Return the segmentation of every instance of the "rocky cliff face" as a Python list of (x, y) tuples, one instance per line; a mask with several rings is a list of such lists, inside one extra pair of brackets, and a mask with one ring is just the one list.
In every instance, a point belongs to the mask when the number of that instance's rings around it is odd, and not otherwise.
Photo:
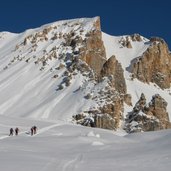
[[(120, 127), (120, 123), (123, 119), (124, 103), (124, 95), (126, 91), (125, 82), (124, 77), (120, 77), (124, 79), (123, 80), (119, 78), (119, 75), (116, 74), (120, 73), (121, 75), (120, 76), (123, 76), (123, 72), (119, 63), (114, 59), (115, 63), (116, 62), (114, 66), (110, 65), (116, 68), (113, 70), (109, 68), (105, 70), (106, 65), (113, 57), (110, 60), (105, 63), (101, 72), (102, 73), (96, 82), (98, 83), (96, 84), (102, 84), (106, 79), (108, 84), (103, 88), (105, 89), (101, 89), (97, 96), (91, 97), (93, 96), (89, 93), (84, 97), (87, 99), (93, 99), (97, 101), (99, 101), (99, 107), (94, 110), (89, 110), (85, 112), (93, 118), (94, 125), (93, 123), (93, 127), (94, 126), (107, 129), (115, 130)], [(82, 123), (81, 124), (90, 126), (91, 124), (88, 122), (89, 120), (87, 121), (87, 115), (82, 114), (76, 116), (83, 116), (81, 117), (75, 117), (78, 123)], [(119, 71), (115, 73), (114, 71), (115, 69)], [(97, 99), (101, 99), (100, 101)], [(122, 71), (122, 72), (118, 72), (121, 71)], [(120, 88), (118, 87), (121, 86)]]
[[(98, 82), (96, 83), (103, 82), (103, 78), (107, 78), (108, 82), (108, 87), (105, 88), (109, 89), (109, 91), (101, 90), (100, 96), (102, 94), (103, 94), (105, 100), (107, 102), (97, 109), (99, 110), (92, 111), (92, 110), (88, 112), (93, 116), (96, 127), (110, 129), (117, 129), (120, 125), (120, 121), (122, 120), (123, 106), (123, 96), (125, 95), (126, 91), (126, 86), (125, 79), (123, 75), (123, 70), (121, 65), (116, 59), (113, 55), (107, 61), (106, 56), (106, 54), (102, 38), (102, 34), (100, 30), (100, 20), (98, 17), (98, 19), (94, 24), (96, 29), (92, 31), (87, 34), (87, 39), (83, 42), (83, 46), (79, 52), (80, 56), (80, 60), (81, 59), (86, 62), (91, 69), (95, 72), (95, 80)], [(83, 121), (82, 124), (89, 123), (84, 121)], [(90, 94), (89, 96), (85, 96), (91, 98)], [(98, 96), (94, 98), (97, 99)]]
[(110, 57), (106, 62), (105, 62), (101, 71), (101, 77), (108, 77), (111, 83), (111, 86), (115, 88), (117, 92), (118, 91), (121, 94), (126, 94), (126, 86), (125, 79), (123, 73), (124, 72), (120, 63), (116, 60), (115, 56)]
[(138, 57), (134, 63), (132, 64), (132, 68), (133, 78), (137, 78), (142, 81), (148, 83), (152, 82), (153, 83), (157, 84), (159, 87), (163, 89), (170, 88), (171, 78), (171, 55), (168, 49), (168, 47), (164, 40), (159, 38), (151, 38), (149, 43), (151, 44), (149, 48), (144, 52), (142, 56)]
[(132, 112), (130, 112), (127, 116), (126, 122), (126, 126), (125, 128), (129, 133), (143, 131), (154, 131), (162, 129), (166, 129), (171, 128), (171, 123), (170, 123), (168, 114), (166, 109), (167, 105), (167, 103), (161, 96), (157, 94), (153, 96), (151, 102), (150, 101), (147, 105), (146, 100), (144, 94), (142, 94), (139, 100), (134, 107)]
[(87, 38), (84, 40), (82, 48), (80, 50), (80, 58), (88, 64), (95, 72), (98, 77), (101, 71), (102, 67), (106, 60), (106, 55), (104, 45), (102, 40), (102, 36), (100, 22), (100, 18), (99, 18), (94, 22), (95, 29), (91, 31), (86, 34)]

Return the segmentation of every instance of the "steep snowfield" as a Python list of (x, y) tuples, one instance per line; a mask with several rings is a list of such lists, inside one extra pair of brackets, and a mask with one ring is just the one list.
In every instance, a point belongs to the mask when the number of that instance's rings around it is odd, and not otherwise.
[[(70, 87), (66, 87), (62, 90), (56, 92), (63, 79), (63, 75), (66, 70), (64, 69), (56, 69), (60, 64), (64, 64), (63, 61), (53, 59), (48, 61), (48, 65), (42, 70), (42, 66), (39, 64), (35, 64), (36, 60), (43, 56), (47, 56), (48, 52), (50, 54), (54, 47), (58, 48), (57, 56), (63, 53), (67, 54), (72, 52), (71, 49), (66, 49), (61, 45), (66, 42), (63, 37), (67, 33), (74, 31), (75, 36), (80, 35), (84, 39), (85, 35), (89, 30), (94, 29), (93, 22), (97, 19), (96, 17), (92, 19), (87, 18), (61, 21), (45, 25), (39, 28), (27, 30), (20, 34), (16, 34), (5, 32), (0, 33), (0, 98), (0, 115), (15, 116), (34, 118), (55, 119), (67, 120), (71, 118), (72, 115), (80, 112), (85, 108), (85, 110), (89, 109), (92, 104), (96, 105), (92, 100), (85, 101), (83, 97), (85, 96), (84, 92), (77, 91), (83, 84), (87, 80), (79, 73), (72, 78)], [(41, 35), (48, 30), (49, 29), (47, 34), (48, 40), (43, 41)], [(62, 37), (51, 41), (55, 34)], [(58, 79), (53, 78), (54, 75), (59, 75)], [(24, 45), (25, 38), (27, 38), (27, 44)], [(38, 35), (36, 41), (33, 37)], [(31, 41), (35, 41), (35, 43), (31, 43)]]
[[(141, 36), (141, 37), (143, 41), (139, 42), (131, 42), (132, 46), (133, 47), (129, 49), (125, 47), (122, 47), (121, 43), (118, 42), (123, 39), (126, 36), (111, 36), (103, 32), (102, 36), (106, 51), (107, 57), (108, 58), (109, 58), (113, 55), (115, 55), (116, 59), (121, 63), (124, 70), (125, 79), (126, 79), (127, 90), (128, 94), (131, 94), (132, 98), (132, 104), (135, 105), (135, 104), (139, 99), (141, 95), (143, 92), (147, 100), (147, 102), (151, 102), (152, 96), (156, 94), (160, 94), (168, 103), (167, 110), (169, 114), (170, 120), (171, 118), (171, 94), (170, 96), (171, 89), (167, 90), (162, 90), (157, 86), (153, 84), (145, 84), (135, 79), (132, 81), (130, 78), (130, 74), (128, 70), (132, 60), (142, 55), (145, 50), (149, 47), (149, 40)], [(126, 105), (125, 106), (125, 115), (132, 110), (131, 108)]]
[[(56, 123), (52, 122), (34, 121), (29, 119), (15, 118), (0, 116), (1, 123), (0, 126), (0, 170), (7, 171), (31, 171), (29, 170), (36, 171), (88, 171), (86, 170), (94, 171), (111, 171), (115, 170), (119, 171), (137, 171), (135, 170), (144, 171), (148, 170), (153, 171), (168, 171), (171, 166), (170, 160), (171, 158), (171, 130), (160, 131), (156, 132), (141, 133), (123, 136), (115, 135), (114, 132), (106, 130), (89, 128), (76, 125), (71, 125), (63, 122), (63, 121)], [(13, 127), (18, 126), (20, 130), (19, 136), (9, 137), (7, 132), (11, 126)], [(38, 126), (38, 131), (37, 135), (31, 136), (29, 135), (30, 126), (34, 125)]]
[(102, 36), (104, 43), (106, 51), (107, 58), (109, 58), (113, 55), (117, 56), (116, 57), (122, 65), (122, 66), (125, 70), (130, 65), (132, 60), (142, 55), (145, 50), (149, 47), (149, 40), (141, 36), (141, 37), (143, 41), (139, 42), (135, 41), (135, 42), (130, 40), (131, 42), (132, 48), (129, 48), (123, 47), (121, 43), (119, 43), (123, 40), (121, 39), (125, 39), (126, 36), (111, 36), (105, 33), (102, 33)]

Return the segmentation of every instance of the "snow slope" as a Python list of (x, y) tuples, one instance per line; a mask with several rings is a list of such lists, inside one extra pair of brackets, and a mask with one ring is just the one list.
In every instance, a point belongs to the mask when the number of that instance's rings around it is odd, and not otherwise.
[[(137, 170), (142, 171), (150, 170), (151, 171), (168, 171), (171, 166), (170, 160), (171, 158), (171, 130), (134, 134), (123, 136), (115, 135), (112, 131), (90, 128), (66, 123), (62, 121), (55, 122), (36, 121), (34, 120), (13, 118), (2, 116), (0, 118), (1, 122), (0, 127), (0, 170), (7, 171), (31, 171), (29, 170), (36, 171), (88, 171), (86, 170), (94, 171), (111, 171), (115, 170), (122, 171), (126, 170), (131, 171)], [(19, 136), (9, 137), (7, 133), (8, 128), (17, 125), (21, 131)], [(38, 134), (31, 137), (28, 131), (34, 123), (38, 128)]]
[[(92, 100), (85, 101), (83, 97), (85, 96), (84, 91), (77, 91), (87, 80), (79, 73), (75, 74), (71, 81), (71, 85), (59, 91), (56, 91), (63, 80), (66, 69), (57, 69), (61, 64), (66, 65), (63, 60), (57, 60), (53, 59), (49, 60), (47, 66), (43, 68), (40, 63), (36, 64), (35, 63), (42, 58), (46, 58), (50, 54), (52, 54), (53, 48), (58, 49), (55, 53), (58, 58), (62, 53), (66, 55), (72, 53), (71, 48), (66, 49), (62, 44), (66, 43), (64, 38), (68, 33), (75, 32), (75, 37), (78, 35), (84, 39), (86, 32), (95, 29), (93, 24), (96, 19), (96, 17), (92, 19), (87, 18), (70, 20), (61, 21), (45, 25), (39, 28), (27, 30), (20, 34), (14, 34), (6, 32), (0, 33), (0, 79), (0, 115), (35, 118), (39, 119), (41, 118), (53, 120), (51, 119), (71, 120), (72, 115), (80, 112), (85, 109), (89, 109), (94, 103)], [(58, 75), (58, 79), (54, 79), (54, 75)], [(23, 41), (27, 39), (26, 46)], [(55, 40), (51, 40), (56, 36), (58, 37)]]

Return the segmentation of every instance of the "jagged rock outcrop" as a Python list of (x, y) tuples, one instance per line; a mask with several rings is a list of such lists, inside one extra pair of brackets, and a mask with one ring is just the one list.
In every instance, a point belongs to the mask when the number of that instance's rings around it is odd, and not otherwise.
[(125, 126), (126, 131), (130, 133), (134, 132), (145, 131), (155, 131), (157, 130), (171, 128), (171, 124), (169, 121), (169, 117), (166, 109), (167, 105), (167, 103), (161, 96), (157, 94), (153, 96), (151, 101), (147, 106), (146, 101), (146, 99), (143, 93), (141, 96), (139, 100), (134, 107), (132, 112), (131, 112), (127, 115), (126, 122), (126, 128)]
[(124, 101), (128, 106), (132, 106), (132, 98), (130, 94), (125, 94), (124, 97)]
[(102, 34), (100, 28), (100, 18), (98, 18), (94, 24), (95, 28), (95, 30), (90, 31), (87, 35), (87, 37), (85, 41), (84, 40), (84, 45), (80, 50), (81, 59), (87, 63), (95, 72), (99, 77), (99, 75), (101, 70), (104, 63), (105, 63), (106, 59), (106, 54), (104, 45), (102, 39)]
[(151, 102), (150, 104), (149, 102), (149, 105), (147, 113), (148, 115), (152, 115), (159, 119), (162, 124), (162, 128), (164, 128), (164, 129), (168, 127), (169, 125), (169, 118), (166, 107), (167, 107), (167, 102), (158, 94), (157, 94), (153, 96)]
[[(119, 126), (121, 119), (122, 121), (123, 105), (123, 100), (124, 102), (123, 96), (126, 92), (126, 85), (123, 73), (123, 70), (120, 63), (116, 60), (115, 56), (113, 56), (107, 60), (106, 58), (106, 54), (104, 46), (102, 39), (102, 34), (100, 30), (100, 19), (98, 19), (94, 24), (96, 29), (92, 31), (87, 34), (87, 37), (79, 51), (80, 59), (81, 59), (86, 62), (95, 73), (97, 78), (96, 81), (99, 82), (103, 81), (103, 77), (107, 77), (109, 81), (108, 81), (110, 88), (115, 90), (109, 91), (109, 94), (105, 92), (105, 96), (104, 98), (106, 102), (106, 104), (99, 108), (97, 113), (92, 111), (88, 111), (94, 119), (94, 124), (96, 127), (108, 129), (117, 129)], [(90, 94), (88, 94), (84, 97), (87, 99), (93, 98), (95, 97), (90, 96)], [(87, 123), (87, 121), (86, 121), (82, 123)], [(117, 96), (114, 95), (117, 94)]]
[(163, 89), (170, 88), (171, 78), (171, 55), (169, 51), (168, 47), (164, 40), (159, 38), (151, 38), (150, 40), (151, 44), (149, 48), (145, 51), (141, 57), (137, 58), (137, 60), (132, 64), (132, 68), (133, 78), (138, 78), (140, 81), (148, 83), (152, 82), (156, 84), (161, 88)]
[[(89, 124), (84, 124), (89, 122), (86, 121), (90, 121), (87, 116), (91, 116), (89, 117), (93, 118), (94, 126), (100, 128), (115, 130), (120, 127), (120, 124), (123, 119), (123, 110), (124, 112), (123, 103), (123, 99), (117, 91), (113, 90), (109, 87), (108, 86), (109, 91), (104, 92), (106, 91), (101, 90), (100, 96), (104, 101), (105, 99), (105, 104), (102, 103), (98, 109), (86, 111), (85, 112), (84, 118), (77, 116), (83, 116), (82, 114), (78, 114), (75, 116), (74, 117), (76, 120), (76, 122), (86, 126), (92, 126)], [(99, 98), (98, 96), (94, 97), (93, 98), (91, 94), (91, 100), (92, 98), (95, 100)], [(88, 100), (89, 100), (89, 98), (87, 99), (87, 95), (85, 98)], [(90, 120), (92, 121), (92, 119)]]
[(118, 122), (108, 114), (104, 114), (102, 115), (95, 115), (94, 122), (95, 122), (95, 126), (99, 128), (114, 130), (118, 129), (117, 128)]
[(130, 35), (131, 40), (134, 41), (141, 42), (142, 41), (142, 37), (138, 34), (132, 34), (134, 35)]
[(114, 87), (119, 93), (124, 94), (126, 93), (126, 86), (125, 79), (123, 74), (123, 70), (121, 64), (116, 60), (115, 56), (113, 56), (109, 58), (108, 61), (107, 60), (103, 66), (101, 73), (101, 76), (104, 77), (108, 77), (111, 82), (113, 88)]
[(111, 97), (108, 104), (104, 105), (103, 107), (99, 108), (100, 112), (101, 112), (100, 115), (95, 115), (95, 125), (100, 128), (111, 129), (115, 130), (120, 127), (120, 122), (123, 118), (123, 113), (124, 109), (123, 108), (124, 96), (126, 93), (126, 86), (125, 79), (123, 74), (123, 70), (121, 64), (116, 60), (115, 56), (111, 56), (104, 64), (100, 74), (102, 79), (105, 77), (107, 77), (109, 81), (108, 84), (109, 82), (110, 89), (113, 91), (109, 91), (109, 93), (106, 99), (107, 102), (108, 100), (108, 98)]
[[(96, 115), (96, 118), (99, 118), (95, 120), (98, 122), (96, 122), (96, 126), (102, 128), (111, 129), (115, 129), (119, 128), (120, 124), (120, 122), (123, 118), (123, 100), (120, 98), (116, 98), (113, 102), (113, 103), (105, 105), (101, 108), (100, 109), (101, 113), (106, 116), (102, 117), (98, 117), (98, 115)], [(101, 126), (104, 125), (105, 125), (105, 127)], [(106, 123), (110, 123), (109, 125)], [(104, 124), (101, 124), (102, 123)]]
[(127, 37), (122, 37), (122, 38), (119, 42), (122, 46), (128, 48), (132, 48), (132, 46), (131, 41), (129, 36), (125, 36)]
[(132, 48), (132, 46), (131, 42), (137, 42), (135, 41), (140, 42), (142, 41), (142, 37), (138, 34), (132, 34), (134, 35), (127, 36), (123, 36), (122, 38), (119, 42), (122, 46), (130, 49)]

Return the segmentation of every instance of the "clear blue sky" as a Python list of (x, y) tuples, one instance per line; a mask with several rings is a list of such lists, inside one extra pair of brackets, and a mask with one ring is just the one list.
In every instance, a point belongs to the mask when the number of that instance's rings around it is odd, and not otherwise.
[(1, 0), (0, 9), (0, 31), (21, 32), (29, 28), (33, 28), (38, 27), (44, 24), (60, 20), (66, 19), (70, 19), (84, 17), (89, 17), (100, 16), (101, 20), (102, 30), (109, 34), (116, 35), (120, 35), (138, 33), (148, 38), (155, 36), (161, 37), (165, 39), (171, 50), (171, 0), (58, 0)]

